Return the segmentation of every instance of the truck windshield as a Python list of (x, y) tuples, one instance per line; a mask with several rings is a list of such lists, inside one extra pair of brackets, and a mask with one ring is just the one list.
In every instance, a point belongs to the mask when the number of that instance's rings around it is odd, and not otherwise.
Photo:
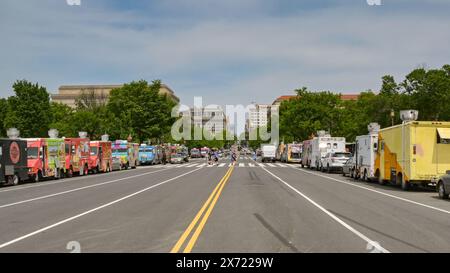
[(113, 149), (112, 152), (115, 153), (127, 153), (128, 151), (128, 149), (126, 148), (122, 148), (118, 149)]
[(31, 147), (26, 150), (28, 150), (27, 153), (27, 158), (30, 159), (38, 159), (39, 154), (38, 153), (39, 150), (38, 147)]
[(351, 156), (351, 153), (335, 153), (331, 156), (334, 157), (342, 158), (349, 157)]
[(98, 153), (98, 147), (91, 147), (91, 156), (96, 156)]

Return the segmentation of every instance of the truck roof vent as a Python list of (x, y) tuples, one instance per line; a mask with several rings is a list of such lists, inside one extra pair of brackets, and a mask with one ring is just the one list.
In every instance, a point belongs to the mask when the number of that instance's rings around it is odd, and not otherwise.
[(369, 133), (374, 133), (379, 132), (380, 128), (380, 125), (377, 123), (371, 123), (368, 125), (368, 129)]
[(86, 138), (87, 136), (87, 132), (79, 132), (79, 137), (82, 138)]
[(321, 131), (317, 131), (317, 135), (318, 137), (322, 137), (331, 136), (324, 130), (319, 130)]
[(52, 138), (58, 138), (59, 132), (57, 129), (50, 129), (48, 132), (49, 137)]
[(14, 128), (11, 128), (7, 130), (7, 136), (11, 139), (15, 139), (19, 138), (20, 134), (20, 131), (18, 129)]
[(401, 120), (405, 122), (410, 121), (416, 121), (418, 118), (418, 111), (416, 110), (402, 110), (404, 111), (400, 111), (400, 116)]
[(109, 135), (107, 134), (105, 134), (101, 136), (101, 141), (105, 142), (109, 141)]

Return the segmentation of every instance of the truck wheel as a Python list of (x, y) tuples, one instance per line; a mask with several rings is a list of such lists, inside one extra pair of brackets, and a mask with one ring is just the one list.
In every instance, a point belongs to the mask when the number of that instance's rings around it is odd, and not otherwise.
[(401, 186), (402, 190), (407, 191), (410, 189), (410, 183), (404, 179), (401, 173), (400, 172), (397, 176), (397, 181), (401, 183)]
[(362, 180), (366, 182), (368, 181), (367, 175), (367, 171), (365, 168)]
[(72, 178), (73, 176), (73, 169), (71, 165), (68, 170), (66, 172), (66, 177), (68, 178)]
[(20, 180), (18, 175), (16, 174), (12, 176), (9, 176), (8, 179), (8, 184), (15, 186), (19, 184)]
[(37, 183), (38, 182), (42, 181), (42, 173), (41, 171), (37, 171), (39, 172), (37, 173), (33, 182)]
[(331, 173), (331, 170), (328, 163), (327, 165), (327, 173)]
[(443, 199), (448, 199), (449, 197), (449, 193), (446, 192), (445, 189), (443, 181), (439, 181), (438, 186), (438, 193), (440, 198)]

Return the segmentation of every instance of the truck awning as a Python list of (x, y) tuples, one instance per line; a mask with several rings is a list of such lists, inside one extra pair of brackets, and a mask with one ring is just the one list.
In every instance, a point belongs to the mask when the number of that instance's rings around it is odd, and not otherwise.
[(437, 128), (438, 133), (440, 138), (443, 139), (445, 139), (450, 140), (450, 128)]

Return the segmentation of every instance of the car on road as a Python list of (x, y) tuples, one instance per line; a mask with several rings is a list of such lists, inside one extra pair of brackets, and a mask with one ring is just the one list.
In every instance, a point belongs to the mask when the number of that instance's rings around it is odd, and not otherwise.
[(354, 157), (350, 157), (344, 164), (342, 167), (342, 174), (343, 176), (347, 176), (347, 175), (351, 177), (352, 179), (354, 176), (355, 166), (356, 164), (355, 159)]
[(325, 157), (321, 159), (321, 171), (325, 172), (325, 171), (329, 173), (333, 171), (337, 171), (341, 172), (344, 165), (350, 158), (352, 154), (348, 152), (330, 152), (325, 155)]
[(447, 170), (445, 175), (441, 176), (437, 184), (436, 188), (440, 198), (443, 199), (447, 199), (449, 198), (450, 190), (450, 170)]

